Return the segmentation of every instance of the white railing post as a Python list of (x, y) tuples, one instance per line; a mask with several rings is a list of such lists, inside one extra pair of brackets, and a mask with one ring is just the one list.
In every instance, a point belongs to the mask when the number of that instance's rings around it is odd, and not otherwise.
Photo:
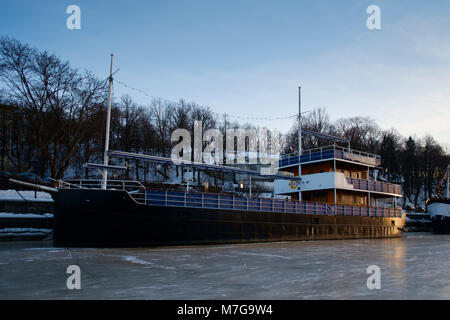
[(167, 191), (165, 191), (165, 205), (167, 206), (168, 201), (167, 200)]
[(204, 193), (200, 194), (202, 195), (201, 202), (201, 206), (203, 209), (204, 205)]
[(184, 192), (184, 207), (186, 207), (186, 200), (187, 194), (188, 193)]

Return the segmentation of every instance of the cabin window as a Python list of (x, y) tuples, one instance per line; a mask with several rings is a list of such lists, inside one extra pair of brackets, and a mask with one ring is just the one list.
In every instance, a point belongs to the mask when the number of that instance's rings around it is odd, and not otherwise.
[(319, 202), (323, 202), (323, 203), (327, 202), (327, 192), (319, 192), (313, 195), (313, 199), (314, 197), (313, 201)]
[(357, 202), (357, 197), (355, 196), (353, 196), (353, 203), (356, 204)]
[(340, 193), (338, 196), (338, 202), (342, 203), (342, 196)]

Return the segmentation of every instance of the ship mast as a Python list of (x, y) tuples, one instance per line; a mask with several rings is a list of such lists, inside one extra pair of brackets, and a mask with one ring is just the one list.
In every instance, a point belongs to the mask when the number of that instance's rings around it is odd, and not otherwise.
[(450, 164), (448, 164), (447, 169), (447, 180), (446, 187), (447, 191), (446, 198), (450, 198)]
[[(298, 121), (298, 164), (299, 162), (298, 169), (298, 176), (301, 177), (301, 163), (302, 143), (302, 139), (301, 120), (301, 88), (300, 86), (298, 87), (299, 101)], [(299, 197), (298, 200), (301, 201), (301, 191), (299, 191), (298, 196)]]
[(102, 176), (102, 181), (101, 188), (106, 191), (107, 183), (107, 179), (108, 171), (106, 167), (107, 165), (108, 167), (109, 158), (108, 154), (109, 150), (109, 140), (110, 126), (111, 108), (112, 90), (113, 78), (112, 73), (113, 75), (113, 59), (114, 55), (112, 53), (111, 56), (110, 70), (109, 83), (109, 97), (107, 113), (106, 122), (105, 145), (104, 155), (104, 159), (103, 163), (105, 167), (103, 170)]

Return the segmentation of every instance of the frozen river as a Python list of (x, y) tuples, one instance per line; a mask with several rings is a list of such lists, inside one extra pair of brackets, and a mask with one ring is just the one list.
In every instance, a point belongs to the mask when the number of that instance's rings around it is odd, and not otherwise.
[[(259, 244), (251, 244), (122, 249), (54, 248), (51, 242), (0, 242), (0, 299), (450, 299), (450, 236), (424, 233), (415, 233), (396, 239), (292, 242)], [(77, 265), (80, 269), (80, 289), (68, 290), (66, 282), (71, 275), (66, 273), (68, 265)], [(374, 264), (380, 268), (380, 289), (367, 289), (367, 279), (372, 275), (367, 273), (367, 267)]]

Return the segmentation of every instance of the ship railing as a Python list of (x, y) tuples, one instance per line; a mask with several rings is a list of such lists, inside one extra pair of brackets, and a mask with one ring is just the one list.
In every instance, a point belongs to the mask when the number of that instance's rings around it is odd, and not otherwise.
[[(100, 189), (102, 180), (98, 179), (68, 179), (64, 180), (56, 180), (58, 188), (69, 188), (90, 189)], [(129, 180), (107, 180), (107, 189), (122, 190), (128, 191), (140, 189), (146, 189), (139, 181)]]
[(400, 185), (384, 182), (369, 180), (364, 180), (352, 178), (347, 178), (348, 183), (352, 184), (355, 189), (378, 192), (402, 195), (401, 194), (401, 187)]
[[(381, 165), (381, 157), (377, 155), (355, 150), (349, 148), (331, 145), (323, 147), (310, 149), (302, 151), (301, 157), (300, 159), (301, 163), (305, 163), (310, 162), (335, 158), (340, 159), (352, 161), (359, 162), (366, 164), (370, 164), (376, 166)], [(293, 152), (295, 153), (285, 154), (280, 156), (279, 167), (285, 167), (291, 165), (295, 165), (299, 163), (299, 159), (298, 152)]]
[(147, 204), (146, 201), (146, 193), (145, 191), (143, 192), (137, 190), (135, 191), (128, 191), (129, 195), (138, 203), (143, 204)]
[[(118, 190), (127, 191), (133, 199), (137, 202), (142, 204), (146, 204), (146, 188), (139, 181), (129, 180), (108, 180), (107, 185), (107, 190)], [(57, 188), (62, 189), (101, 189), (101, 180), (97, 179), (79, 179), (57, 180), (52, 179), (56, 184)]]
[(379, 207), (369, 207), (371, 208), (366, 207), (350, 206), (340, 205), (336, 205), (335, 208), (336, 215), (355, 216), (360, 216), (383, 217), (401, 217), (403, 211), (399, 208)]
[(145, 202), (147, 205), (177, 207), (211, 209), (241, 211), (274, 212), (281, 213), (294, 213), (303, 214), (326, 215), (364, 216), (395, 217), (401, 217), (401, 209), (397, 208), (372, 208), (352, 206), (332, 205), (321, 203), (302, 201), (292, 201), (288, 199), (257, 198), (241, 197), (217, 194), (203, 193), (193, 193), (177, 192), (157, 190), (147, 190)]
[(49, 179), (55, 183), (57, 188), (61, 189), (65, 189), (80, 188), (77, 184), (77, 186), (72, 185), (72, 184), (63, 180), (58, 180), (51, 178)]

